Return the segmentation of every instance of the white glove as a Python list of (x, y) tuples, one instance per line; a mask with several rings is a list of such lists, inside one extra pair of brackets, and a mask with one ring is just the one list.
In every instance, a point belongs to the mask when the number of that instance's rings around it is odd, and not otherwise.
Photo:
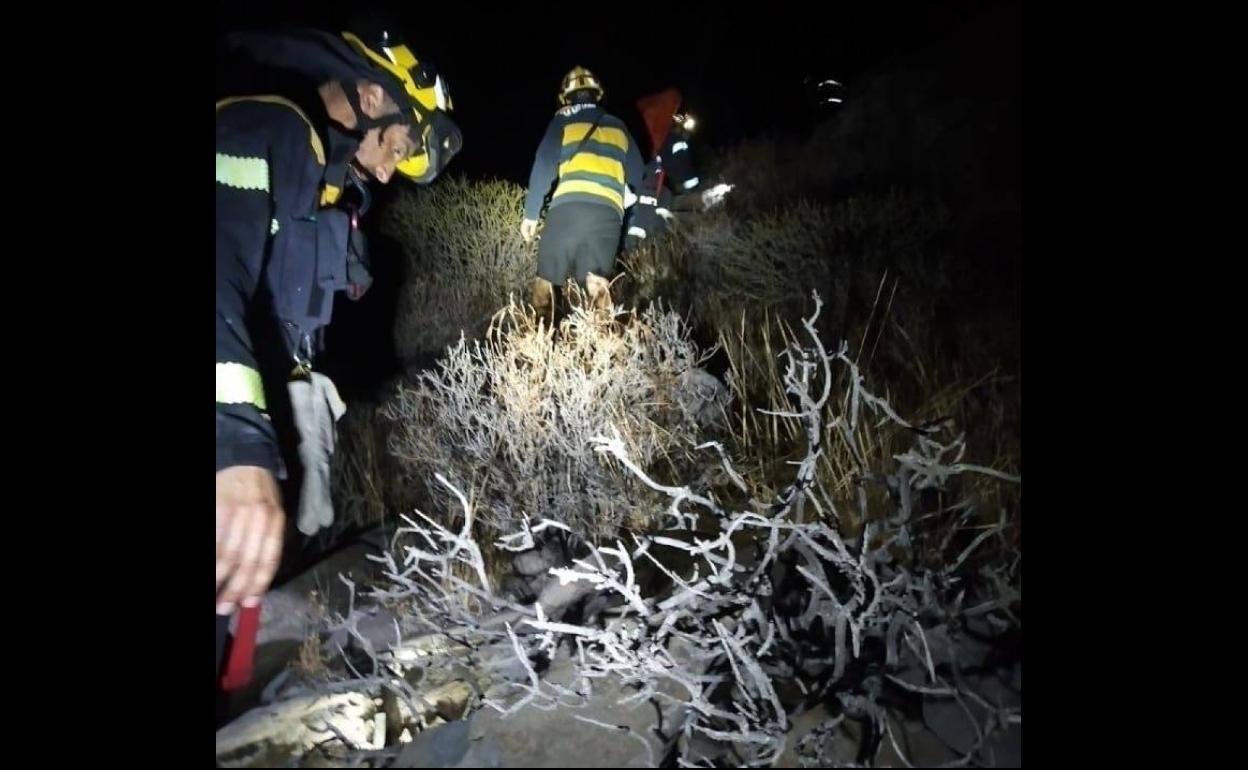
[(704, 191), (701, 196), (704, 210), (708, 210), (721, 204), (726, 196), (735, 186), (730, 184), (720, 183), (711, 188)]
[(526, 218), (522, 220), (519, 231), (522, 238), (526, 243), (531, 242), (535, 235), (538, 223), (536, 220)]

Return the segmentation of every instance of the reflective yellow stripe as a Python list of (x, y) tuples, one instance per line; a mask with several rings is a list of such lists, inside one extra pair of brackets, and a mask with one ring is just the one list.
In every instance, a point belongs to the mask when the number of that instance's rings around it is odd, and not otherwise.
[(271, 235), (275, 235), (279, 231), (280, 227), (279, 223), (275, 218), (271, 220)]
[(581, 171), (597, 173), (610, 177), (623, 184), (624, 180), (624, 172), (623, 165), (617, 160), (596, 155), (583, 151), (559, 166), (559, 176), (572, 172)]
[(609, 200), (623, 212), (623, 202), (622, 195), (618, 192), (598, 183), (585, 180), (569, 180), (560, 182), (552, 198), (571, 193), (587, 193), (603, 197)]
[(342, 192), (341, 188), (331, 184), (326, 183), (321, 195), (320, 204), (323, 206), (328, 206), (337, 202)]
[(285, 98), (273, 95), (234, 97), (221, 100), (215, 104), (218, 111), (229, 105), (246, 101), (276, 104), (287, 107), (297, 113), (302, 120), (308, 125), (310, 133), (309, 142), (319, 164), (324, 166), (326, 162), (323, 144), (310, 119), (297, 105)]
[(251, 404), (262, 410), (266, 408), (262, 379), (258, 371), (242, 364), (217, 362), (216, 367), (216, 402), (220, 404)]
[(269, 191), (269, 171), (267, 159), (255, 157), (238, 157), (216, 153), (216, 182), (231, 187), (246, 190)]
[[(628, 148), (628, 140), (625, 132), (620, 129), (600, 125), (593, 133), (590, 141), (613, 145), (626, 152)], [(562, 141), (563, 145), (580, 142), (585, 137), (592, 125), (588, 123), (574, 123), (565, 126)]]

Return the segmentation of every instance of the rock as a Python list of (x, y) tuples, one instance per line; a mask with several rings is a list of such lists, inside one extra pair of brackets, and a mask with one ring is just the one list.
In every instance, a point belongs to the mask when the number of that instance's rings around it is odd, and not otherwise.
[(392, 653), (394, 660), (400, 663), (410, 665), (424, 658), (439, 655), (453, 655), (468, 650), (466, 646), (452, 640), (444, 634), (428, 634), (406, 640), (401, 644), (393, 648)]
[(450, 767), (458, 763), (468, 750), (470, 721), (453, 721), (440, 726), (431, 728), (421, 732), (403, 747), (393, 767), (404, 768), (425, 768)]
[[(989, 702), (998, 706), (1007, 708), (1014, 707), (1021, 707), (1021, 681), (1017, 687), (995, 675), (968, 675), (966, 679), (966, 684), (979, 695)], [(1011, 673), (1016, 670), (1021, 680), (1021, 664), (1012, 668)]]
[[(312, 752), (304, 758), (300, 760), (300, 766), (306, 768), (333, 768), (342, 766), (342, 760), (325, 754), (321, 752)], [(274, 766), (272, 765), (258, 765), (261, 766)]]
[(461, 719), (471, 703), (474, 693), (474, 689), (468, 682), (461, 680), (454, 680), (438, 687), (420, 693), (420, 700), (427, 704), (429, 713), (434, 713), (449, 722)]
[(695, 731), (688, 739), (683, 735), (677, 740), (682, 756), (688, 757), (693, 762), (704, 767), (708, 762), (715, 766), (731, 766), (735, 764), (729, 743), (715, 740), (699, 732)]
[(1012, 691), (1017, 693), (1021, 693), (1022, 685), (1022, 670), (1021, 663), (1016, 663), (1008, 668), (1006, 672), (1005, 682)]
[(513, 565), (515, 570), (519, 575), (527, 577), (544, 574), (551, 567), (562, 566), (564, 559), (561, 550), (552, 544), (548, 544), (542, 548), (530, 550), (516, 554), (513, 558)]
[(369, 554), (380, 555), (379, 551), (367, 545), (357, 544), (334, 553), (311, 568), (267, 593), (263, 599), (257, 643), (262, 644), (278, 640), (303, 641), (317, 626), (322, 610), (347, 614), (349, 590), (339, 577), (340, 573), (357, 583), (357, 600), (363, 583), (380, 573), (381, 566), (368, 559)]
[[(648, 701), (621, 707), (617, 702), (633, 692), (612, 680), (596, 680), (586, 705), (578, 707), (562, 704), (550, 711), (526, 707), (504, 719), (495, 709), (484, 708), (474, 714), (469, 734), (470, 746), (457, 767), (639, 767), (654, 766), (661, 762), (676, 735), (657, 736), (656, 728), (661, 724), (669, 730), (683, 714), (684, 705), (661, 700), (662, 711)], [(543, 679), (571, 686), (576, 676), (572, 661), (564, 657), (553, 664)], [(666, 681), (659, 689), (676, 698), (683, 698), (687, 694), (677, 685)], [(604, 727), (578, 720), (577, 715), (611, 725), (627, 727), (629, 731)]]
[[(954, 699), (925, 699), (923, 705), (923, 724), (959, 757), (964, 755), (974, 746), (977, 739), (975, 728), (972, 724), (968, 715)], [(982, 715), (982, 711), (970, 706), (977, 719)]]
[(324, 644), (328, 646), (325, 648), (336, 652), (340, 648), (346, 650), (351, 648), (351, 636), (347, 630), (342, 628), (338, 628), (331, 634), (325, 637)]
[[(967, 710), (982, 727), (990, 712), (970, 698), (965, 698), (966, 711), (952, 698), (942, 699), (930, 698), (923, 702), (923, 721), (927, 727), (961, 756), (975, 745), (977, 734)], [(966, 685), (990, 703), (1005, 708), (1021, 706), (1021, 697), (995, 676), (982, 676), (972, 675), (966, 677)], [(1008, 766), (1012, 763), (1021, 763), (1021, 726), (1013, 725), (1008, 729), (992, 736), (981, 750), (981, 756), (989, 750), (995, 755), (994, 766)]]
[(460, 679), (464, 682), (473, 682), (478, 674), (478, 667), (476, 662), (470, 663), (457, 657), (436, 658), (426, 663), (423, 685), (426, 689), (439, 687)]
[[(449, 722), (461, 719), (473, 704), (476, 691), (471, 683), (463, 679), (456, 679), (430, 686), (413, 694), (410, 706), (408, 700), (388, 687), (383, 690), (382, 707), (387, 719), (388, 743), (394, 743), (405, 728), (419, 728), (439, 719)], [(451, 673), (467, 673), (460, 667), (452, 667)], [(411, 708), (414, 704), (416, 711)]]
[(896, 737), (898, 744), (907, 758), (908, 764), (900, 758), (888, 737), (884, 737), (877, 758), (876, 765), (880, 767), (935, 767), (959, 759), (937, 736), (920, 722), (913, 720), (901, 720), (890, 716), (890, 726), (897, 731)]
[(544, 586), (538, 596), (538, 601), (547, 617), (553, 620), (559, 620), (569, 607), (585, 596), (597, 590), (593, 585), (585, 581), (578, 580), (564, 583), (558, 578), (552, 577)]
[(269, 766), (278, 756), (295, 757), (300, 756), (334, 734), (325, 726), (329, 721), (357, 747), (370, 746), (373, 726), (372, 719), (376, 709), (370, 695), (357, 692), (299, 697), (251, 710), (219, 730), (216, 736), (216, 754), (219, 765), (225, 767)]
[[(831, 716), (823, 704), (790, 718), (791, 727), (786, 736), (786, 746), (774, 766), (784, 768), (803, 767), (802, 756), (798, 750), (799, 742), (813, 731), (828, 722)], [(824, 758), (830, 761), (831, 766), (842, 766), (855, 762), (861, 741), (861, 727), (856, 721), (847, 719), (841, 722), (824, 740)]]
[(372, 736), (374, 749), (384, 749), (387, 745), (387, 721), (385, 711), (378, 711), (373, 718), (373, 729)]
[(341, 574), (361, 586), (380, 574), (383, 566), (367, 558), (371, 555), (381, 556), (382, 551), (368, 544), (358, 543), (337, 551), (283, 586), (316, 591), (331, 609), (338, 609), (344, 613), (347, 609), (346, 599), (350, 591), (340, 578)]
[(505, 767), (500, 748), (496, 742), (491, 741), (474, 744), (470, 744), (471, 751), (471, 759), (468, 759), (468, 754), (458, 763), (449, 767), (466, 768), (470, 767), (489, 768), (496, 768)]
[(988, 767), (1007, 767), (1014, 768), (1022, 766), (1021, 747), (1021, 725), (1010, 725), (1005, 731), (995, 734), (987, 740), (981, 753)]
[(257, 633), (257, 645), (263, 645), (280, 641), (300, 642), (316, 630), (319, 612), (313, 600), (306, 594), (300, 594), (293, 590), (276, 589), (268, 592), (262, 600), (260, 624)]
[[(499, 656), (486, 662), (483, 667), (484, 673), (491, 681), (499, 683), (490, 689), (494, 689), (498, 686), (508, 687), (507, 682), (527, 682), (528, 677), (527, 672), (520, 660), (513, 656)], [(492, 699), (497, 699), (493, 695), (486, 695)]]
[(401, 736), (410, 726), (418, 724), (417, 716), (413, 712), (406, 699), (386, 687), (383, 694), (383, 710), (386, 716), (386, 720), (389, 744), (401, 738)]
[[(931, 628), (925, 628), (924, 633), (934, 666), (951, 665), (955, 660), (959, 669), (973, 669), (983, 667), (993, 651), (992, 646), (964, 633), (958, 635), (955, 643), (952, 639), (947, 626), (942, 625)], [(902, 637), (898, 637), (898, 651), (903, 658), (913, 662), (912, 654)], [(920, 652), (923, 650), (922, 641), (918, 640)]]
[(682, 409), (696, 421), (699, 426), (706, 427), (720, 423), (723, 419), (723, 409), (731, 400), (731, 394), (727, 387), (715, 376), (704, 370), (695, 368), (684, 372), (677, 381), (675, 397)]
[[(394, 613), (385, 608), (374, 606), (356, 611), (357, 620), (356, 629), (360, 636), (372, 645), (374, 652), (380, 652), (388, 650), (396, 644), (399, 640), (396, 630), (396, 617)], [(349, 642), (351, 648), (361, 652), (365, 651), (360, 639), (352, 635)]]
[(509, 575), (503, 578), (500, 593), (503, 597), (515, 602), (523, 604), (531, 604), (536, 598), (536, 593), (530, 585), (529, 579), (518, 575)]

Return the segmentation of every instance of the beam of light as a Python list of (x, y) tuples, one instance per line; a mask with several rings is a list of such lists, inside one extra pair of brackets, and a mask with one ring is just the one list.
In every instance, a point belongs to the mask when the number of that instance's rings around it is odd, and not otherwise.
[(819, 85), (829, 85), (841, 86), (842, 84), (832, 79), (826, 79), (828, 80), (820, 81)]
[(829, 97), (824, 100), (824, 103), (831, 103), (829, 102), (841, 103), (844, 101), (840, 98)]

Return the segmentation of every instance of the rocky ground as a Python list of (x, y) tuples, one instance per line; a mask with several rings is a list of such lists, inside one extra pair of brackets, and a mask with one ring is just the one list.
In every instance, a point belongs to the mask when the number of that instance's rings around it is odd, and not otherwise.
[[(632, 692), (609, 680), (596, 680), (588, 693), (567, 650), (535, 672), (547, 684), (567, 688), (568, 696), (543, 707), (533, 704), (507, 715), (485, 702), (512, 703), (522, 694), (511, 682), (525, 678), (516, 661), (474, 648), (472, 637), (456, 640), (444, 634), (409, 635), (409, 623), (397, 613), (363, 599), (363, 589), (380, 571), (367, 555), (381, 553), (374, 545), (359, 543), (343, 549), (266, 595), (253, 686), (231, 697), (232, 719), (216, 733), (218, 764), (225, 767), (308, 766), (469, 767), (651, 767), (671, 763), (679, 736), (670, 729), (681, 717), (685, 693), (673, 684), (662, 699), (619, 705)], [(929, 633), (935, 666), (966, 673), (964, 683), (980, 700), (927, 697), (897, 707), (890, 716), (895, 737), (882, 741), (872, 764), (885, 767), (934, 766), (960, 759), (977, 743), (979, 729), (989, 708), (1021, 708), (1021, 660), (999, 644), (952, 644)], [(863, 764), (864, 721), (835, 720), (825, 704), (794, 709), (785, 749), (774, 765), (782, 767), (815, 766), (815, 744), (823, 743), (819, 756), (840, 765)], [(985, 766), (1021, 767), (1021, 716), (983, 744), (978, 755)], [(549, 548), (516, 556), (516, 577), (562, 562), (566, 556)], [(406, 685), (400, 692), (381, 686), (371, 672), (370, 644), (384, 667), (379, 678)], [(339, 616), (351, 619), (359, 635), (327, 632), (327, 618)], [(707, 739), (694, 750), (711, 760), (723, 754), (726, 747)], [(903, 676), (921, 687), (924, 672), (915, 669)], [(323, 652), (309, 655), (309, 637)], [(347, 676), (355, 665), (361, 677)], [(339, 575), (356, 584), (355, 592)]]

